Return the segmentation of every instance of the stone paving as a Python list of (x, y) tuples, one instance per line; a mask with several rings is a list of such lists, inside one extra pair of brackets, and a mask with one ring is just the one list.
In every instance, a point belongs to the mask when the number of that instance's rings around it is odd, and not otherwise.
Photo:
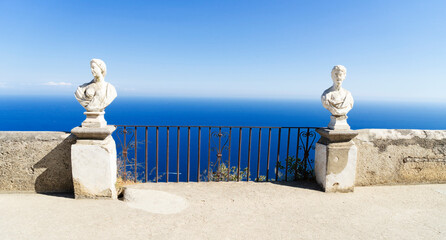
[[(147, 191), (148, 195), (140, 194), (129, 202), (114, 200), (75, 200), (69, 195), (17, 194), (0, 194), (0, 240), (16, 239), (182, 239), (446, 239), (446, 184), (399, 186), (357, 187), (354, 193), (340, 194), (327, 194), (320, 191), (314, 184), (232, 183), (162, 183), (137, 185), (128, 187), (138, 191)], [(162, 214), (164, 208), (169, 208), (162, 198), (173, 194), (177, 199), (182, 199), (187, 203), (186, 207)], [(165, 192), (158, 199), (152, 195), (157, 191)], [(151, 206), (144, 206), (145, 202)]]

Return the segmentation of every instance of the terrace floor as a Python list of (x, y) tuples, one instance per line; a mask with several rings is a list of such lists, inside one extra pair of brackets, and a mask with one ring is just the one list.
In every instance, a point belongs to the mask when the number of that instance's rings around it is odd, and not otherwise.
[(129, 186), (128, 194), (129, 202), (109, 200), (74, 200), (72, 196), (62, 195), (22, 194), (0, 194), (0, 239), (158, 239), (446, 239), (446, 184), (399, 186), (357, 187), (355, 193), (343, 194), (324, 194), (312, 183), (288, 184), (256, 183), (159, 183)]

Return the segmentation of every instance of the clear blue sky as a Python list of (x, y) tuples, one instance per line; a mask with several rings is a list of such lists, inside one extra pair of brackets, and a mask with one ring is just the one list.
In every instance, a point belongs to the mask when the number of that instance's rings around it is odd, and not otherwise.
[(77, 86), (92, 79), (88, 63), (91, 58), (101, 58), (106, 62), (108, 69), (106, 80), (116, 86), (119, 96), (154, 96), (286, 98), (319, 99), (321, 93), (331, 85), (330, 72), (333, 65), (341, 64), (347, 66), (348, 72), (344, 87), (352, 92), (354, 99), (420, 101), (446, 101), (446, 0), (414, 1), (403, 0), (361, 1), (269, 1), (255, 0), (195, 1), (191, 0), (163, 1), (0, 1), (0, 95), (71, 95)]

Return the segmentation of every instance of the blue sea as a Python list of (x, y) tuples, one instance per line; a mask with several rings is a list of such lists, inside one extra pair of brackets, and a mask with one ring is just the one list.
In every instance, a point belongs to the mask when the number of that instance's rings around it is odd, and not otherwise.
[[(239, 126), (262, 127), (324, 127), (328, 124), (330, 113), (323, 108), (319, 100), (266, 100), (230, 99), (118, 97), (106, 110), (105, 118), (109, 124), (119, 125), (186, 126)], [(84, 110), (74, 97), (18, 97), (2, 96), (0, 100), (0, 131), (69, 131), (80, 124), (85, 119)], [(348, 122), (352, 129), (377, 128), (400, 129), (446, 129), (446, 104), (438, 103), (361, 102), (357, 100), (353, 109), (349, 114)], [(209, 142), (209, 128), (203, 128), (201, 134), (200, 164), (198, 167), (198, 128), (192, 128), (190, 133), (189, 172), (187, 167), (188, 151), (188, 128), (180, 128), (180, 166), (177, 173), (177, 128), (171, 128), (169, 134), (169, 151), (166, 152), (167, 128), (159, 128), (158, 173), (159, 181), (165, 181), (167, 175), (172, 182), (179, 176), (180, 181), (187, 181), (188, 174), (191, 181), (197, 181), (199, 172), (201, 180), (210, 172), (215, 171), (218, 149), (218, 138), (214, 134)], [(270, 163), (267, 165), (268, 147), (268, 128), (264, 128), (261, 135), (256, 127), (252, 129), (251, 149), (249, 147), (249, 127), (242, 130), (240, 170), (250, 166), (249, 172), (254, 176), (258, 173), (264, 176), (268, 174), (268, 179), (275, 179), (277, 158), (283, 166), (287, 155), (287, 128), (279, 136), (278, 129), (273, 129), (271, 133)], [(125, 169), (131, 175), (135, 170), (135, 151), (137, 165), (136, 169), (138, 181), (145, 181), (146, 172), (148, 181), (156, 180), (156, 128), (148, 128), (148, 141), (145, 143), (145, 128), (137, 128), (137, 149), (134, 148), (134, 133), (127, 135), (125, 144), (129, 146)], [(222, 148), (222, 162), (230, 162), (231, 167), (237, 167), (239, 139), (239, 129), (232, 129), (232, 151)], [(298, 142), (298, 129), (291, 129), (289, 156), (303, 157), (305, 149), (305, 141)], [(122, 131), (115, 131), (113, 136), (117, 144), (118, 159), (123, 159), (122, 151), (123, 147)], [(228, 128), (223, 128), (222, 146), (227, 146)], [(311, 169), (315, 149), (311, 149), (308, 165)], [(277, 178), (283, 181), (285, 171), (281, 170)], [(309, 141), (310, 145), (317, 141), (317, 136)], [(210, 133), (217, 133), (219, 129), (214, 127)], [(146, 164), (145, 153), (146, 144), (148, 155)], [(212, 166), (208, 172), (208, 158)], [(259, 160), (260, 166), (256, 166)]]
[[(166, 98), (118, 97), (106, 110), (105, 118), (109, 124), (150, 125), (181, 125), (244, 126), (311, 127), (323, 127), (328, 124), (330, 113), (323, 108), (319, 100), (258, 100), (234, 99)], [(84, 110), (73, 97), (45, 97), (1, 96), (0, 101), (0, 131), (68, 131), (77, 126), (85, 119)], [(353, 129), (374, 128), (407, 129), (446, 129), (446, 124), (443, 119), (446, 119), (446, 103), (403, 103), (381, 102), (362, 102), (357, 100), (354, 107), (348, 115), (348, 122)]]

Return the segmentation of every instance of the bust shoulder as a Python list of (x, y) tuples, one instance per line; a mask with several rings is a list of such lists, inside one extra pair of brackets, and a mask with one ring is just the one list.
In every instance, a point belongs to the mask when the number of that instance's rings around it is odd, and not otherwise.
[(342, 88), (338, 90), (337, 90), (332, 87), (330, 87), (323, 92), (322, 96), (329, 96), (333, 95), (338, 96), (351, 96), (351, 95), (350, 91), (346, 90), (347, 89)]
[(326, 95), (329, 95), (329, 93), (333, 92), (333, 87), (329, 87), (331, 88), (328, 88), (322, 93), (321, 98), (324, 99), (328, 96)]

